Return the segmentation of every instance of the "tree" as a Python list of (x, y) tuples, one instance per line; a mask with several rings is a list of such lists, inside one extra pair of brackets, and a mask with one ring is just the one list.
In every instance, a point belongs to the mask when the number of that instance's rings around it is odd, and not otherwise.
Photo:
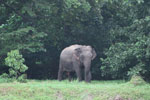
[(148, 8), (149, 10), (149, 1), (144, 0), (138, 0), (136, 1), (132, 1), (112, 2), (112, 5), (120, 5), (120, 7), (118, 6), (112, 6), (116, 8), (113, 9), (123, 8), (118, 11), (119, 12), (116, 11), (114, 15), (117, 19), (113, 19), (116, 23), (114, 27), (110, 30), (111, 38), (111, 44), (109, 48), (104, 52), (106, 57), (102, 59), (101, 60), (103, 64), (101, 68), (102, 71), (105, 76), (113, 78), (126, 78), (130, 76), (137, 75), (141, 75), (148, 79), (148, 77), (146, 77), (150, 74), (149, 65), (149, 57), (150, 59), (149, 50), (149, 30), (150, 26), (148, 22), (150, 21), (149, 13)]

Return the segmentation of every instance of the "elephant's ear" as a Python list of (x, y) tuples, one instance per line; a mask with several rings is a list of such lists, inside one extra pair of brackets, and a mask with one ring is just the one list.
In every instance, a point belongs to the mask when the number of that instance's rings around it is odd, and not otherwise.
[(97, 56), (96, 52), (94, 48), (92, 48), (92, 60)]
[(80, 55), (82, 51), (81, 52), (81, 48), (78, 48), (74, 50), (74, 56), (77, 57), (75, 58), (79, 60)]

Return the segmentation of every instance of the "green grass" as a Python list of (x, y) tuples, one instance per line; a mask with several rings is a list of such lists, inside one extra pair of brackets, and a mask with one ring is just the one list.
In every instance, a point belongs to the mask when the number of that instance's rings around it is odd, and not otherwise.
[(0, 100), (112, 100), (118, 95), (125, 100), (150, 100), (150, 85), (148, 84), (137, 86), (135, 86), (129, 83), (127, 83), (124, 81), (93, 81), (90, 83), (80, 82), (76, 81), (68, 82), (67, 80), (60, 82), (59, 82), (55, 80), (45, 80), (41, 81), (35, 80), (28, 80), (28, 82), (26, 83), (20, 83), (16, 82), (8, 83), (0, 83)]

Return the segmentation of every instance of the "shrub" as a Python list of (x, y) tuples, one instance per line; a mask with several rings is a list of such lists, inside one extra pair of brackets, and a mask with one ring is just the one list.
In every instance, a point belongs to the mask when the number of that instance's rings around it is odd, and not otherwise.
[[(24, 72), (29, 68), (24, 64), (23, 64), (25, 61), (21, 54), (20, 55), (19, 50), (11, 50), (11, 51), (7, 53), (7, 58), (5, 58), (5, 65), (9, 66), (9, 71), (8, 78), (10, 78), (14, 79), (14, 78), (21, 82), (25, 82), (25, 77), (22, 76), (24, 76)], [(7, 74), (6, 73), (1, 76), (7, 77)]]
[(132, 79), (128, 82), (136, 86), (139, 85), (141, 85), (146, 84), (146, 83), (142, 77), (138, 75), (134, 75), (130, 78)]

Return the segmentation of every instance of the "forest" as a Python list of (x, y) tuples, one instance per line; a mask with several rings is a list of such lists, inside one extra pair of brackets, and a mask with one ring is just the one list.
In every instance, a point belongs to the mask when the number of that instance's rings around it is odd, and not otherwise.
[(57, 79), (60, 52), (66, 47), (70, 45), (75, 44), (90, 45), (95, 48), (97, 55), (96, 59), (92, 63), (92, 80), (111, 80), (124, 79), (128, 80), (134, 75), (138, 75), (142, 76), (145, 80), (150, 81), (150, 27), (150, 0), (0, 0), (0, 75), (3, 77), (11, 77), (19, 78), (19, 76), (23, 75), (30, 79)]
[[(150, 4), (150, 0), (0, 0), (0, 100), (150, 100), (150, 76)], [(73, 44), (77, 44), (75, 46), (91, 47), (92, 52), (96, 52), (96, 58), (90, 62), (91, 66), (87, 71), (91, 74), (87, 74), (86, 72), (80, 73), (85, 75), (85, 81), (78, 82), (78, 74), (73, 73), (71, 82), (67, 80), (67, 74), (63, 75), (64, 80), (58, 81), (57, 78), (61, 80), (61, 71), (59, 74), (59, 69), (60, 56), (63, 49)], [(87, 57), (93, 57), (86, 51)], [(80, 61), (79, 57), (75, 56), (77, 61)], [(86, 74), (90, 78), (86, 80)], [(81, 52), (78, 48), (77, 52)], [(70, 52), (68, 49), (67, 53)]]

